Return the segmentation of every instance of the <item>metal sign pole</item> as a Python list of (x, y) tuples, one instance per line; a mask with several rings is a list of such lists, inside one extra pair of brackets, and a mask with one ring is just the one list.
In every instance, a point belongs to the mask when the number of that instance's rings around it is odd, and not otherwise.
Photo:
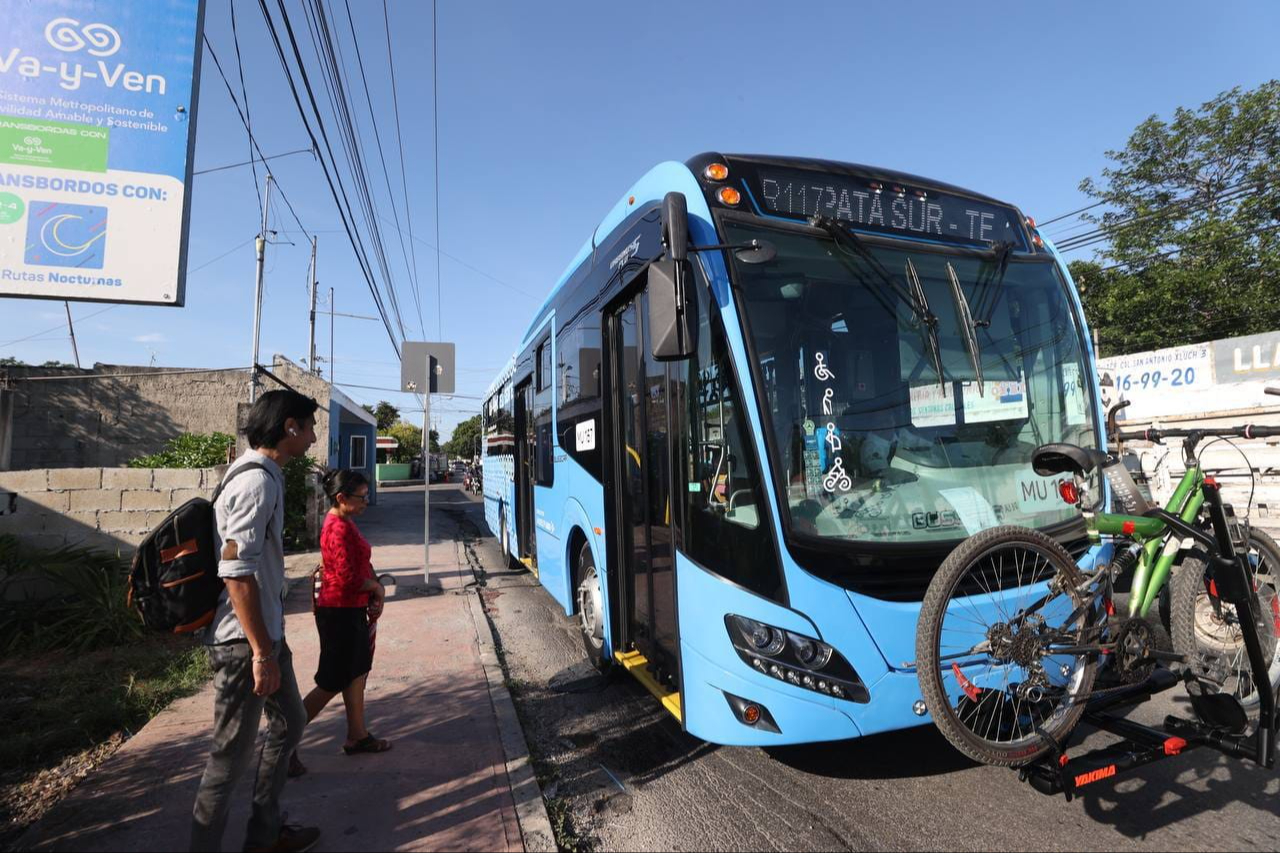
[(423, 426), (422, 437), (423, 459), (424, 497), (424, 583), (430, 586), (430, 478), (430, 407), (432, 359), (429, 353), (426, 357), (426, 370), (427, 382), (424, 388), (423, 403)]

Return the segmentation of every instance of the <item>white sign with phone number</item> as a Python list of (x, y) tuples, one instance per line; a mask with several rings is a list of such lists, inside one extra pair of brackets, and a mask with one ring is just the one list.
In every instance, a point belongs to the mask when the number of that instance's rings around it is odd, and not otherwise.
[(1211, 343), (1164, 349), (1145, 353), (1099, 359), (1098, 370), (1105, 406), (1119, 399), (1129, 400), (1130, 405), (1121, 412), (1120, 420), (1132, 420), (1186, 412), (1193, 398), (1211, 390), (1215, 384)]

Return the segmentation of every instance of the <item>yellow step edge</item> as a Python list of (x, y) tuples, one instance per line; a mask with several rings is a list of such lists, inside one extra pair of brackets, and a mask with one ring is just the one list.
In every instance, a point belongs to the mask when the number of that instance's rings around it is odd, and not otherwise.
[(538, 568), (532, 557), (524, 557), (519, 560), (523, 564), (537, 577), (539, 576)]
[(619, 663), (645, 687), (651, 694), (655, 696), (676, 719), (683, 722), (681, 697), (678, 691), (673, 691), (658, 683), (649, 670), (647, 658), (637, 650), (630, 652), (615, 652), (615, 660)]

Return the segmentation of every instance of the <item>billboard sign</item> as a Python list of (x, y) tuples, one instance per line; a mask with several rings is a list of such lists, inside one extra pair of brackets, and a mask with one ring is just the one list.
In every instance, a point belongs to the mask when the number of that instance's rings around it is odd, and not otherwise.
[(204, 4), (202, 0), (60, 0), (56, 3), (10, 3), (0, 37), (0, 296), (9, 296), (182, 306), (184, 299), (190, 179), (195, 137), (196, 100)]

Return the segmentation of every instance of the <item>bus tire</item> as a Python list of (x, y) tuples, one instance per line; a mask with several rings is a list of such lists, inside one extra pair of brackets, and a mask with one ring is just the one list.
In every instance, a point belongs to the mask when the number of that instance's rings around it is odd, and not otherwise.
[(604, 606), (603, 585), (588, 542), (584, 541), (578, 552), (575, 571), (576, 589), (576, 607), (579, 629), (586, 654), (593, 666), (601, 673), (608, 673), (612, 666), (612, 661), (608, 656), (604, 634)]
[[(1193, 659), (1204, 653), (1229, 656), (1234, 663), (1242, 644), (1236, 622), (1237, 618), (1233, 607), (1226, 605), (1226, 611), (1215, 611), (1205, 580), (1207, 565), (1204, 552), (1198, 549), (1188, 552), (1170, 581), (1170, 617), (1174, 650)], [(1268, 676), (1273, 692), (1280, 683), (1280, 646), (1276, 597), (1280, 571), (1280, 546), (1267, 534), (1253, 527), (1250, 531), (1250, 550), (1258, 551), (1259, 563), (1256, 578), (1259, 590), (1258, 603), (1264, 608), (1260, 628), (1263, 650), (1271, 658)], [(1257, 716), (1259, 705), (1259, 691), (1250, 683), (1246, 696), (1241, 696), (1241, 683), (1235, 670), (1249, 671), (1247, 656), (1241, 655), (1237, 665), (1229, 664), (1228, 679), (1224, 689), (1232, 691), (1249, 717)], [(1215, 690), (1217, 685), (1202, 681), (1200, 686)]]

